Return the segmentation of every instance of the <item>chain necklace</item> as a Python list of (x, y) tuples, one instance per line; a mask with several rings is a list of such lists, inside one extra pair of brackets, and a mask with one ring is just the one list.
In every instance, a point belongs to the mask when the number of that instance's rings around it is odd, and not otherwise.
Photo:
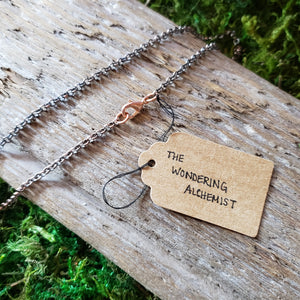
[[(28, 179), (17, 188), (10, 198), (0, 204), (0, 211), (5, 209), (16, 203), (18, 196), (35, 182), (40, 180), (59, 166), (90, 144), (94, 143), (97, 139), (103, 136), (112, 129), (117, 126), (125, 123), (136, 116), (146, 104), (157, 100), (159, 94), (163, 92), (189, 68), (199, 59), (204, 56), (206, 52), (216, 49), (216, 45), (213, 41), (217, 39), (221, 39), (226, 35), (232, 38), (234, 46), (238, 45), (239, 41), (236, 37), (234, 31), (227, 31), (224, 35), (220, 35), (212, 37), (196, 36), (205, 41), (211, 41), (194, 54), (170, 76), (154, 91), (146, 96), (141, 101), (130, 101), (124, 105), (114, 119), (106, 124), (100, 129), (93, 133), (70, 149), (53, 162), (44, 168), (44, 169)], [(182, 34), (186, 32), (190, 32), (194, 33), (190, 27), (182, 26), (172, 28), (158, 35), (144, 43), (140, 47), (135, 49), (102, 69), (59, 96), (42, 105), (32, 112), (0, 141), (0, 150), (8, 143), (9, 143), (26, 127), (45, 113), (51, 109), (58, 108), (57, 104), (67, 101), (79, 95), (79, 93), (94, 82), (99, 81), (102, 76), (106, 76), (111, 72), (116, 70), (126, 64), (131, 62), (136, 57), (150, 48), (161, 43), (176, 34)]]

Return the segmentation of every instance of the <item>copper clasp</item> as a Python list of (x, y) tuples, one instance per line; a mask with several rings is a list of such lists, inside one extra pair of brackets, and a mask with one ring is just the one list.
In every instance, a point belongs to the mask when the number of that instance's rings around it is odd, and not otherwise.
[[(131, 119), (133, 118), (142, 110), (144, 103), (143, 101), (135, 101), (129, 100), (129, 102), (122, 107), (121, 112), (124, 117), (127, 113), (129, 114), (129, 118), (127, 119)], [(130, 113), (129, 109), (133, 109), (133, 112)]]
[(123, 124), (129, 120), (133, 118), (138, 114), (139, 114), (142, 109), (144, 105), (155, 100), (156, 100), (157, 96), (156, 92), (155, 92), (146, 96), (140, 101), (135, 101), (129, 100), (129, 102), (122, 107), (121, 112), (118, 113), (114, 121), (117, 125), (119, 124)]

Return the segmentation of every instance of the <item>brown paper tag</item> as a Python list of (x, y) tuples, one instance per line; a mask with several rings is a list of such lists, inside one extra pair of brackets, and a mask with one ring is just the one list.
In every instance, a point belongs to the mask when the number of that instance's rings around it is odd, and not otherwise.
[(157, 142), (139, 156), (139, 162), (140, 166), (151, 160), (156, 164), (152, 167), (147, 167), (142, 170), (142, 179), (144, 183), (151, 187), (151, 197), (154, 203), (165, 208), (182, 213), (253, 237), (257, 235), (274, 164), (270, 161), (184, 133), (173, 133), (166, 142)]

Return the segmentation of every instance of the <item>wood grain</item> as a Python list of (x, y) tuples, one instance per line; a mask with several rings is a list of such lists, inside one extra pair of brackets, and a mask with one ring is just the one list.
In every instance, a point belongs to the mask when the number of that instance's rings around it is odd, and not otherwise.
[[(140, 201), (126, 210), (115, 211), (104, 204), (101, 195), (102, 184), (116, 174), (136, 167), (139, 154), (151, 145), (169, 124), (169, 120), (156, 103), (151, 104), (132, 121), (118, 128), (27, 191), (26, 196), (117, 264), (146, 287), (164, 299), (296, 299), (300, 297), (299, 220), (299, 179), (300, 105), (299, 101), (227, 58), (216, 50), (205, 57), (163, 95), (176, 111), (176, 130), (188, 133), (274, 161), (275, 167), (259, 233), (255, 239), (157, 207), (151, 201), (148, 194)], [(172, 22), (134, 1), (46, 1), (13, 0), (0, 2), (1, 31), (0, 40), (0, 135), (6, 134), (33, 109), (65, 91), (76, 83), (133, 49), (154, 35), (173, 26)], [(13, 144), (8, 145), (0, 155), (0, 176), (16, 187), (28, 177), (41, 169), (87, 135), (110, 120), (129, 99), (137, 99), (153, 90), (204, 43), (187, 34), (169, 40), (90, 88), (75, 100), (46, 115), (23, 132)], [(112, 186), (109, 192), (116, 200), (131, 199), (140, 191), (141, 183), (138, 175), (132, 179), (123, 179)]]

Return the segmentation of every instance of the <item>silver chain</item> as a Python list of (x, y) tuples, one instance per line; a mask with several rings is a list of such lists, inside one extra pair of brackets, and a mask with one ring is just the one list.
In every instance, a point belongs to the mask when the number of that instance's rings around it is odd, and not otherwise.
[[(135, 57), (139, 56), (140, 53), (147, 51), (148, 48), (153, 47), (175, 34), (181, 34), (185, 32), (192, 32), (191, 28), (183, 26), (184, 27), (175, 27), (154, 37), (117, 61), (113, 61), (109, 66), (102, 69), (86, 79), (58, 97), (44, 104), (30, 114), (6, 136), (1, 141), (0, 146), (0, 150), (16, 136), (28, 125), (33, 121), (40, 117), (43, 113), (56, 106), (60, 102), (64, 102), (76, 96), (83, 90), (94, 82), (100, 80), (100, 76), (106, 76), (109, 72), (114, 71), (118, 68), (129, 62)], [(128, 120), (128, 113), (126, 112), (127, 115), (122, 116), (127, 118), (122, 121), (118, 121), (118, 117), (123, 115), (121, 113), (112, 121), (108, 123), (102, 128), (89, 136), (77, 144), (56, 160), (47, 166), (41, 171), (32, 176), (18, 187), (9, 199), (0, 204), (0, 211), (9, 207), (16, 203), (18, 196), (35, 182), (40, 180), (59, 166), (90, 144), (94, 143), (98, 137), (101, 137), (116, 126), (123, 123)], [(157, 95), (167, 89), (173, 82), (179, 78), (181, 74), (185, 72), (199, 59), (204, 56), (206, 52), (217, 48), (215, 42), (211, 42), (191, 56), (185, 63), (162, 83), (150, 96)], [(225, 33), (234, 39), (234, 44), (237, 45), (238, 43), (234, 32), (229, 31)], [(203, 40), (213, 40), (224, 37), (217, 36), (210, 38), (199, 37)]]
[(42, 105), (38, 108), (32, 112), (21, 122), (12, 130), (5, 136), (1, 139), (0, 146), (0, 150), (8, 143), (9, 143), (26, 127), (34, 121), (35, 121), (44, 113), (48, 111), (52, 108), (57, 108), (57, 104), (73, 99), (94, 82), (99, 81), (101, 77), (106, 76), (113, 71), (115, 71), (127, 63), (130, 63), (134, 58), (139, 56), (142, 52), (146, 52), (150, 48), (166, 40), (171, 36), (175, 34), (181, 34), (185, 32), (190, 30), (189, 28), (184, 26), (185, 27), (178, 27), (172, 28), (167, 31), (160, 34), (149, 40), (145, 43), (141, 44), (140, 47), (135, 49), (124, 56), (113, 62), (109, 65), (107, 67), (103, 67), (100, 71), (98, 71), (91, 76), (87, 78), (59, 96)]
[(165, 82), (163, 83), (155, 90), (157, 94), (162, 92), (166, 90), (169, 85), (173, 84), (173, 82), (179, 78), (182, 73), (186, 72), (188, 68), (192, 66), (196, 61), (205, 55), (206, 51), (209, 51), (215, 49), (216, 47), (215, 43), (210, 43), (203, 47), (189, 58), (186, 61), (183, 65), (181, 65), (179, 69), (174, 72), (171, 76), (167, 78)]
[(57, 159), (47, 166), (41, 171), (32, 176), (19, 186), (11, 196), (11, 197), (4, 202), (0, 204), (0, 211), (5, 209), (13, 205), (17, 201), (17, 197), (26, 189), (32, 185), (33, 183), (38, 181), (54, 170), (59, 166), (76, 154), (81, 150), (90, 144), (96, 141), (97, 138), (102, 136), (116, 126), (116, 122), (110, 122), (102, 128), (96, 132), (92, 134), (77, 144)]

